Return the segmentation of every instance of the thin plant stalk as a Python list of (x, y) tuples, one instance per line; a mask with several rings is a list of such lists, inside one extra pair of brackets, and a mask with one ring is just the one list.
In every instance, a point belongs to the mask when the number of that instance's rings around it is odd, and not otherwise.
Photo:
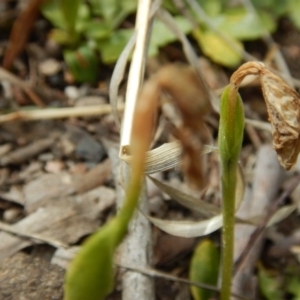
[(230, 84), (225, 89), (221, 97), (220, 114), (219, 137), (218, 139), (222, 173), (221, 177), (222, 187), (223, 211), (222, 258), (222, 277), (221, 300), (229, 300), (231, 293), (231, 286), (233, 270), (234, 242), (235, 201), (236, 177), (238, 165), (238, 161), (243, 139), (244, 121), (244, 115), (242, 99), (240, 97), (234, 84)]
[(221, 183), (222, 181), (222, 197), (224, 205), (223, 214), (222, 242), (223, 245), (222, 258), (223, 265), (222, 270), (222, 278), (221, 299), (224, 300), (230, 299), (231, 289), (231, 285), (233, 270), (234, 245), (234, 241), (235, 205), (235, 198), (236, 176), (236, 171), (237, 165), (235, 162), (231, 162), (226, 166), (223, 165), (222, 172)]

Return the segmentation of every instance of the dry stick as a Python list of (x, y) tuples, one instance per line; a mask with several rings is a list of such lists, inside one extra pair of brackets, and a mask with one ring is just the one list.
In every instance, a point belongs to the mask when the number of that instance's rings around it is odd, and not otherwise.
[(7, 80), (18, 86), (22, 88), (26, 94), (30, 97), (33, 103), (40, 107), (45, 107), (45, 105), (42, 101), (37, 95), (37, 94), (33, 92), (27, 84), (3, 68), (0, 67), (0, 79), (5, 80)]
[[(111, 80), (109, 87), (109, 95), (110, 101), (112, 108), (112, 113), (115, 121), (120, 130), (121, 127), (120, 120), (116, 110), (118, 99), (118, 95), (119, 87), (124, 77), (125, 72), (128, 61), (131, 53), (135, 45), (137, 36), (136, 32), (134, 32), (127, 44), (123, 50), (117, 61), (112, 75)], [(155, 0), (152, 4), (150, 13), (149, 20), (150, 21), (158, 10), (162, 0)]]
[[(28, 110), (22, 110), (11, 113), (0, 115), (0, 123), (18, 120), (24, 120), (29, 121), (38, 120), (55, 119), (75, 117), (84, 117), (95, 116), (99, 117), (101, 115), (107, 114), (112, 112), (111, 104), (104, 104), (102, 105), (89, 106), (81, 107), (73, 107), (51, 108), (40, 109)], [(124, 111), (124, 104), (120, 104), (116, 107), (116, 111)]]
[(14, 151), (4, 156), (0, 159), (0, 166), (5, 166), (11, 164), (19, 164), (24, 162), (44, 151), (52, 146), (55, 140), (55, 137), (51, 137), (49, 138), (41, 139), (23, 147), (21, 147)]
[[(139, 0), (138, 5), (135, 28), (137, 36), (135, 48), (130, 68), (126, 96), (126, 105), (124, 115), (124, 120), (122, 128), (120, 154), (121, 155), (123, 151), (131, 142), (131, 135), (133, 119), (133, 115), (137, 101), (139, 89), (142, 83), (144, 75), (144, 71), (151, 25), (149, 21), (151, 4), (151, 0)], [(148, 220), (137, 211), (134, 215), (130, 223), (127, 236), (121, 246), (121, 252), (120, 259), (124, 262), (131, 264), (137, 264), (143, 266), (151, 265), (152, 249), (152, 243), (151, 226)], [(153, 279), (143, 275), (128, 271), (122, 275), (122, 299), (127, 300), (153, 300), (155, 297)], [(121, 162), (119, 170), (120, 172), (119, 180), (127, 187), (130, 174), (130, 168), (125, 162)], [(139, 197), (140, 209), (145, 212), (148, 213), (148, 205), (145, 184)], [(117, 193), (119, 194), (118, 200), (119, 207), (123, 201), (125, 193), (124, 188), (119, 186)]]
[[(166, 279), (171, 281), (178, 282), (190, 285), (197, 286), (197, 287), (206, 289), (220, 293), (220, 289), (219, 289), (214, 286), (213, 286), (206, 284), (192, 281), (174, 276), (154, 269), (148, 268), (134, 267), (122, 264), (116, 264), (121, 268), (122, 268), (130, 270), (144, 274), (148, 276)], [(254, 299), (243, 296), (234, 293), (230, 294), (238, 299), (245, 300), (254, 300)]]
[(292, 183), (290, 185), (278, 198), (271, 207), (269, 211), (256, 229), (251, 236), (246, 246), (238, 259), (235, 264), (235, 268), (234, 273), (236, 273), (239, 271), (248, 255), (252, 247), (255, 243), (261, 234), (264, 230), (267, 224), (276, 212), (278, 208), (285, 200), (294, 190), (298, 185), (300, 181), (300, 175), (299, 175), (294, 178)]
[[(252, 194), (248, 196), (251, 193), (247, 193), (238, 212), (237, 216), (243, 219), (249, 219), (257, 217), (259, 212), (266, 211), (270, 208), (272, 200), (276, 197), (282, 179), (283, 171), (278, 162), (276, 154), (271, 145), (263, 145), (258, 151), (253, 183), (253, 190)], [(233, 278), (232, 291), (236, 293), (242, 293), (254, 297), (254, 292), (256, 289), (252, 280), (253, 278), (253, 273), (257, 260), (260, 256), (263, 240), (261, 239), (256, 243), (243, 267)], [(234, 249), (235, 259), (237, 259), (255, 230), (257, 226), (248, 224), (236, 224), (235, 229), (235, 245)]]

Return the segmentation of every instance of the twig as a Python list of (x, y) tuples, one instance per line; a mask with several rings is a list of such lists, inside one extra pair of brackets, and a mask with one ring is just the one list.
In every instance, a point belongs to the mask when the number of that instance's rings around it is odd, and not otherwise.
[[(174, 276), (154, 269), (147, 267), (148, 268), (136, 267), (116, 263), (118, 267), (137, 272), (144, 274), (148, 276), (166, 279), (171, 281), (178, 282), (203, 288), (220, 293), (220, 289), (217, 288), (217, 287), (202, 283), (192, 281)], [(232, 293), (231, 295), (239, 299), (246, 300), (254, 300), (254, 299)]]
[[(130, 145), (134, 111), (138, 97), (138, 93), (144, 77), (144, 71), (151, 26), (151, 21), (149, 22), (151, 4), (151, 0), (139, 0), (138, 5), (135, 28), (137, 35), (136, 44), (130, 68), (126, 96), (126, 104), (123, 125), (121, 135), (120, 156), (124, 153), (124, 149)], [(133, 217), (130, 224), (127, 237), (121, 246), (121, 261), (131, 264), (138, 264), (142, 266), (149, 265), (152, 255), (152, 247), (151, 224), (137, 211)], [(122, 299), (127, 300), (151, 300), (155, 298), (154, 287), (153, 280), (146, 276), (127, 271), (122, 276)], [(119, 172), (116, 177), (118, 183), (122, 182), (124, 186), (118, 185), (117, 190), (118, 200), (118, 205), (122, 207), (125, 192), (123, 187), (127, 187), (130, 174), (130, 167), (124, 162), (120, 162)], [(141, 209), (147, 213), (148, 207), (145, 185), (141, 192), (139, 199)]]
[[(72, 107), (54, 108), (50, 108), (30, 110), (21, 110), (16, 112), (0, 115), (0, 123), (2, 123), (17, 120), (22, 120), (30, 121), (35, 120), (58, 119), (62, 118), (79, 117), (98, 116), (106, 114), (113, 112), (110, 104), (104, 104), (102, 105), (91, 106), (79, 107)], [(124, 107), (123, 103), (117, 106), (117, 111), (123, 111)]]
[(42, 101), (38, 96), (37, 94), (33, 92), (27, 84), (14, 75), (3, 68), (0, 67), (0, 79), (9, 81), (23, 89), (25, 93), (29, 96), (33, 103), (40, 107), (45, 107), (45, 105)]
[(298, 185), (300, 181), (300, 175), (299, 175), (295, 177), (293, 181), (290, 185), (278, 198), (271, 207), (269, 211), (265, 216), (254, 232), (252, 234), (246, 246), (238, 259), (235, 264), (235, 274), (239, 271), (243, 264), (249, 253), (256, 241), (262, 233), (264, 230), (267, 224), (276, 212), (278, 208), (285, 200), (294, 190)]
[(34, 142), (30, 144), (20, 148), (4, 156), (0, 159), (0, 164), (1, 166), (5, 166), (11, 164), (19, 164), (35, 156), (49, 148), (52, 146), (55, 139), (55, 137), (51, 137), (49, 138), (41, 139)]
[[(114, 117), (116, 123), (120, 130), (121, 126), (119, 116), (118, 116), (116, 107), (117, 107), (119, 87), (123, 79), (130, 54), (132, 51), (136, 42), (137, 36), (136, 31), (134, 33), (123, 50), (117, 61), (112, 75), (111, 80), (109, 87), (109, 97), (112, 108), (112, 113)], [(152, 3), (150, 12), (149, 21), (151, 20), (159, 8), (160, 4), (162, 0), (156, 0)]]
[[(245, 219), (251, 219), (257, 217), (258, 212), (268, 211), (274, 198), (276, 197), (283, 175), (283, 170), (280, 166), (275, 153), (272, 149), (272, 145), (264, 145), (258, 149), (255, 171), (254, 169), (253, 189), (252, 193), (247, 193), (238, 212), (238, 217)], [(253, 279), (255, 266), (260, 255), (263, 243), (263, 236), (255, 244), (252, 249), (251, 253), (238, 273), (235, 274), (233, 281), (232, 290), (238, 294), (242, 292), (250, 296), (254, 297), (256, 289)], [(239, 257), (256, 228), (257, 224), (236, 224), (235, 229), (235, 260)]]
[(133, 116), (138, 96), (139, 89), (143, 81), (145, 65), (145, 61), (147, 53), (147, 49), (150, 29), (149, 25), (149, 19), (151, 3), (151, 0), (143, 1), (139, 0), (138, 8), (137, 12), (136, 23), (137, 38), (134, 52), (129, 74), (128, 84), (126, 94), (126, 105), (124, 113), (124, 117), (121, 135), (121, 141), (120, 154), (125, 150), (122, 149), (130, 144), (132, 128), (133, 120)]

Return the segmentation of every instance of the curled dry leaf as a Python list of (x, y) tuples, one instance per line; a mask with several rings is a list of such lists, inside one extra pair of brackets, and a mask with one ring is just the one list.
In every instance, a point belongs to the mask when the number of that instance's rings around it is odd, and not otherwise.
[(298, 93), (291, 88), (280, 78), (266, 69), (261, 69), (260, 78), (263, 92), (267, 107), (268, 113), (273, 139), (273, 144), (278, 156), (278, 160), (283, 167), (288, 170), (295, 164), (300, 150), (300, 97)]
[(298, 93), (287, 85), (281, 78), (274, 74), (265, 67), (263, 63), (259, 62), (248, 62), (241, 66), (232, 76), (230, 81), (237, 89), (246, 75), (259, 75), (260, 80), (262, 87), (263, 95), (266, 103), (273, 139), (273, 145), (277, 153), (280, 164), (288, 171), (296, 162), (300, 149), (300, 97)]

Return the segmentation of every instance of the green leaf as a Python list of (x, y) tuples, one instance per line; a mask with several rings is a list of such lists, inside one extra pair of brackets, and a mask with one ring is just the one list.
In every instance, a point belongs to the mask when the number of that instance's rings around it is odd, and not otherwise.
[(222, 1), (218, 0), (209, 0), (211, 1), (203, 0), (197, 0), (197, 1), (199, 4), (201, 6), (208, 16), (213, 17), (221, 14), (222, 8)]
[(87, 24), (89, 24), (92, 18), (90, 10), (87, 4), (83, 3), (81, 3), (78, 10), (78, 15), (75, 26), (75, 29), (77, 33), (85, 33), (86, 35), (86, 28)]
[(296, 27), (300, 30), (300, 20), (299, 16), (300, 14), (300, 1), (298, 0), (291, 0), (290, 2), (289, 0), (288, 13), (290, 18)]
[(113, 256), (116, 248), (122, 239), (126, 232), (119, 228), (125, 225), (120, 222), (120, 218), (116, 217), (88, 239), (84, 244), (70, 266), (66, 275), (65, 288), (65, 296), (64, 300), (80, 300), (84, 299), (95, 300), (103, 300), (112, 290), (114, 282), (113, 277), (114, 272), (113, 267)]
[(284, 299), (283, 295), (282, 288), (279, 283), (278, 277), (267, 270), (260, 264), (259, 263), (258, 270), (258, 278), (260, 290), (264, 297), (268, 300), (279, 300)]
[(64, 21), (67, 27), (70, 32), (74, 32), (75, 31), (75, 27), (76, 21), (78, 15), (79, 5), (81, 1), (82, 0), (60, 0), (60, 7), (62, 12), (63, 18), (64, 16)]
[(220, 110), (219, 137), (218, 138), (219, 152), (223, 163), (228, 163), (232, 161), (238, 161), (243, 139), (244, 125), (244, 113), (242, 100), (239, 94), (236, 91), (236, 94), (231, 94), (231, 91), (235, 88), (229, 84), (224, 90), (221, 97)]
[(49, 38), (57, 43), (61, 45), (71, 46), (73, 44), (73, 40), (68, 31), (62, 29), (56, 28), (55, 28), (51, 30), (49, 34)]
[[(91, 18), (90, 12), (88, 6), (84, 3), (80, 3), (77, 8), (77, 13), (76, 18), (74, 17), (75, 13), (75, 8), (73, 8), (73, 12), (70, 14), (71, 18), (69, 19), (67, 15), (63, 12), (62, 5), (59, 0), (47, 0), (41, 7), (41, 11), (44, 16), (55, 26), (54, 30), (63, 30), (69, 35), (68, 39), (68, 43), (76, 43), (78, 38), (78, 34), (85, 31), (85, 26)], [(68, 8), (64, 7), (64, 11)], [(69, 0), (72, 4), (73, 2)], [(76, 0), (76, 2), (80, 0)]]
[(124, 19), (130, 14), (134, 12), (135, 12), (137, 5), (137, 1), (135, 0), (124, 0), (120, 1), (118, 0), (109, 0), (111, 1), (103, 0), (91, 0), (88, 2), (90, 2), (92, 9), (93, 14), (97, 15), (98, 16), (102, 16), (107, 24), (108, 25), (109, 25), (111, 29), (117, 28)]
[[(213, 32), (207, 29), (202, 31), (199, 28), (193, 31), (193, 35), (205, 55), (206, 55), (215, 62), (228, 67), (234, 67), (238, 65), (241, 61), (241, 56), (235, 51), (217, 35)], [(242, 50), (244, 45), (236, 40), (232, 39), (231, 43), (235, 45)]]
[[(150, 42), (149, 48), (148, 52), (149, 56), (153, 56), (157, 54), (159, 50), (159, 47), (161, 47), (169, 43), (173, 42), (177, 40), (177, 38), (161, 21), (157, 20), (155, 20), (153, 24), (152, 32)], [(180, 16), (177, 16), (173, 18), (179, 28), (184, 34), (189, 34), (192, 30), (192, 26), (190, 22), (185, 18)]]
[(264, 34), (265, 30), (272, 32), (276, 29), (276, 25), (275, 21), (270, 14), (268, 14), (262, 11), (259, 12), (257, 18), (254, 14), (248, 13), (246, 9), (242, 7), (239, 8), (229, 9), (217, 17), (212, 19), (213, 23), (221, 30), (229, 36), (236, 39), (243, 40), (251, 40), (256, 39), (260, 37)]
[(287, 289), (288, 292), (294, 295), (294, 298), (292, 298), (296, 300), (300, 299), (300, 283), (299, 274), (296, 274), (290, 278), (288, 278), (288, 282)]
[[(99, 20), (93, 20), (86, 24), (85, 31), (86, 36), (90, 39), (97, 40), (101, 40), (105, 39), (110, 38), (110, 36), (114, 34), (117, 30), (112, 32), (111, 28), (103, 21)], [(100, 43), (103, 41), (99, 41)]]
[(129, 40), (133, 33), (133, 29), (121, 29), (115, 31), (111, 33), (111, 37), (110, 35), (109, 38), (101, 40), (96, 41), (97, 43), (97, 47), (101, 53), (101, 57), (103, 62), (107, 64), (113, 63), (116, 61)]
[(45, 1), (41, 6), (41, 11), (44, 16), (56, 27), (60, 28), (61, 29), (67, 30), (66, 24), (58, 0), (47, 0), (49, 1)]
[[(220, 261), (220, 257), (218, 249), (215, 245), (211, 240), (205, 239), (198, 244), (196, 249), (193, 255), (190, 266), (189, 278), (190, 280), (215, 286), (217, 285), (219, 269)], [(193, 296), (194, 300), (207, 300), (213, 297), (214, 292), (207, 289), (200, 288), (195, 286), (191, 286), (191, 292)]]
[(251, 0), (252, 3), (258, 11), (262, 11), (263, 10), (271, 12), (273, 16), (274, 16), (278, 17), (284, 15), (282, 14), (286, 14), (290, 0)]
[(95, 82), (99, 73), (99, 60), (97, 55), (95, 51), (86, 46), (84, 46), (74, 51), (72, 50), (66, 50), (64, 53), (64, 58), (71, 72), (76, 80), (82, 82)]

